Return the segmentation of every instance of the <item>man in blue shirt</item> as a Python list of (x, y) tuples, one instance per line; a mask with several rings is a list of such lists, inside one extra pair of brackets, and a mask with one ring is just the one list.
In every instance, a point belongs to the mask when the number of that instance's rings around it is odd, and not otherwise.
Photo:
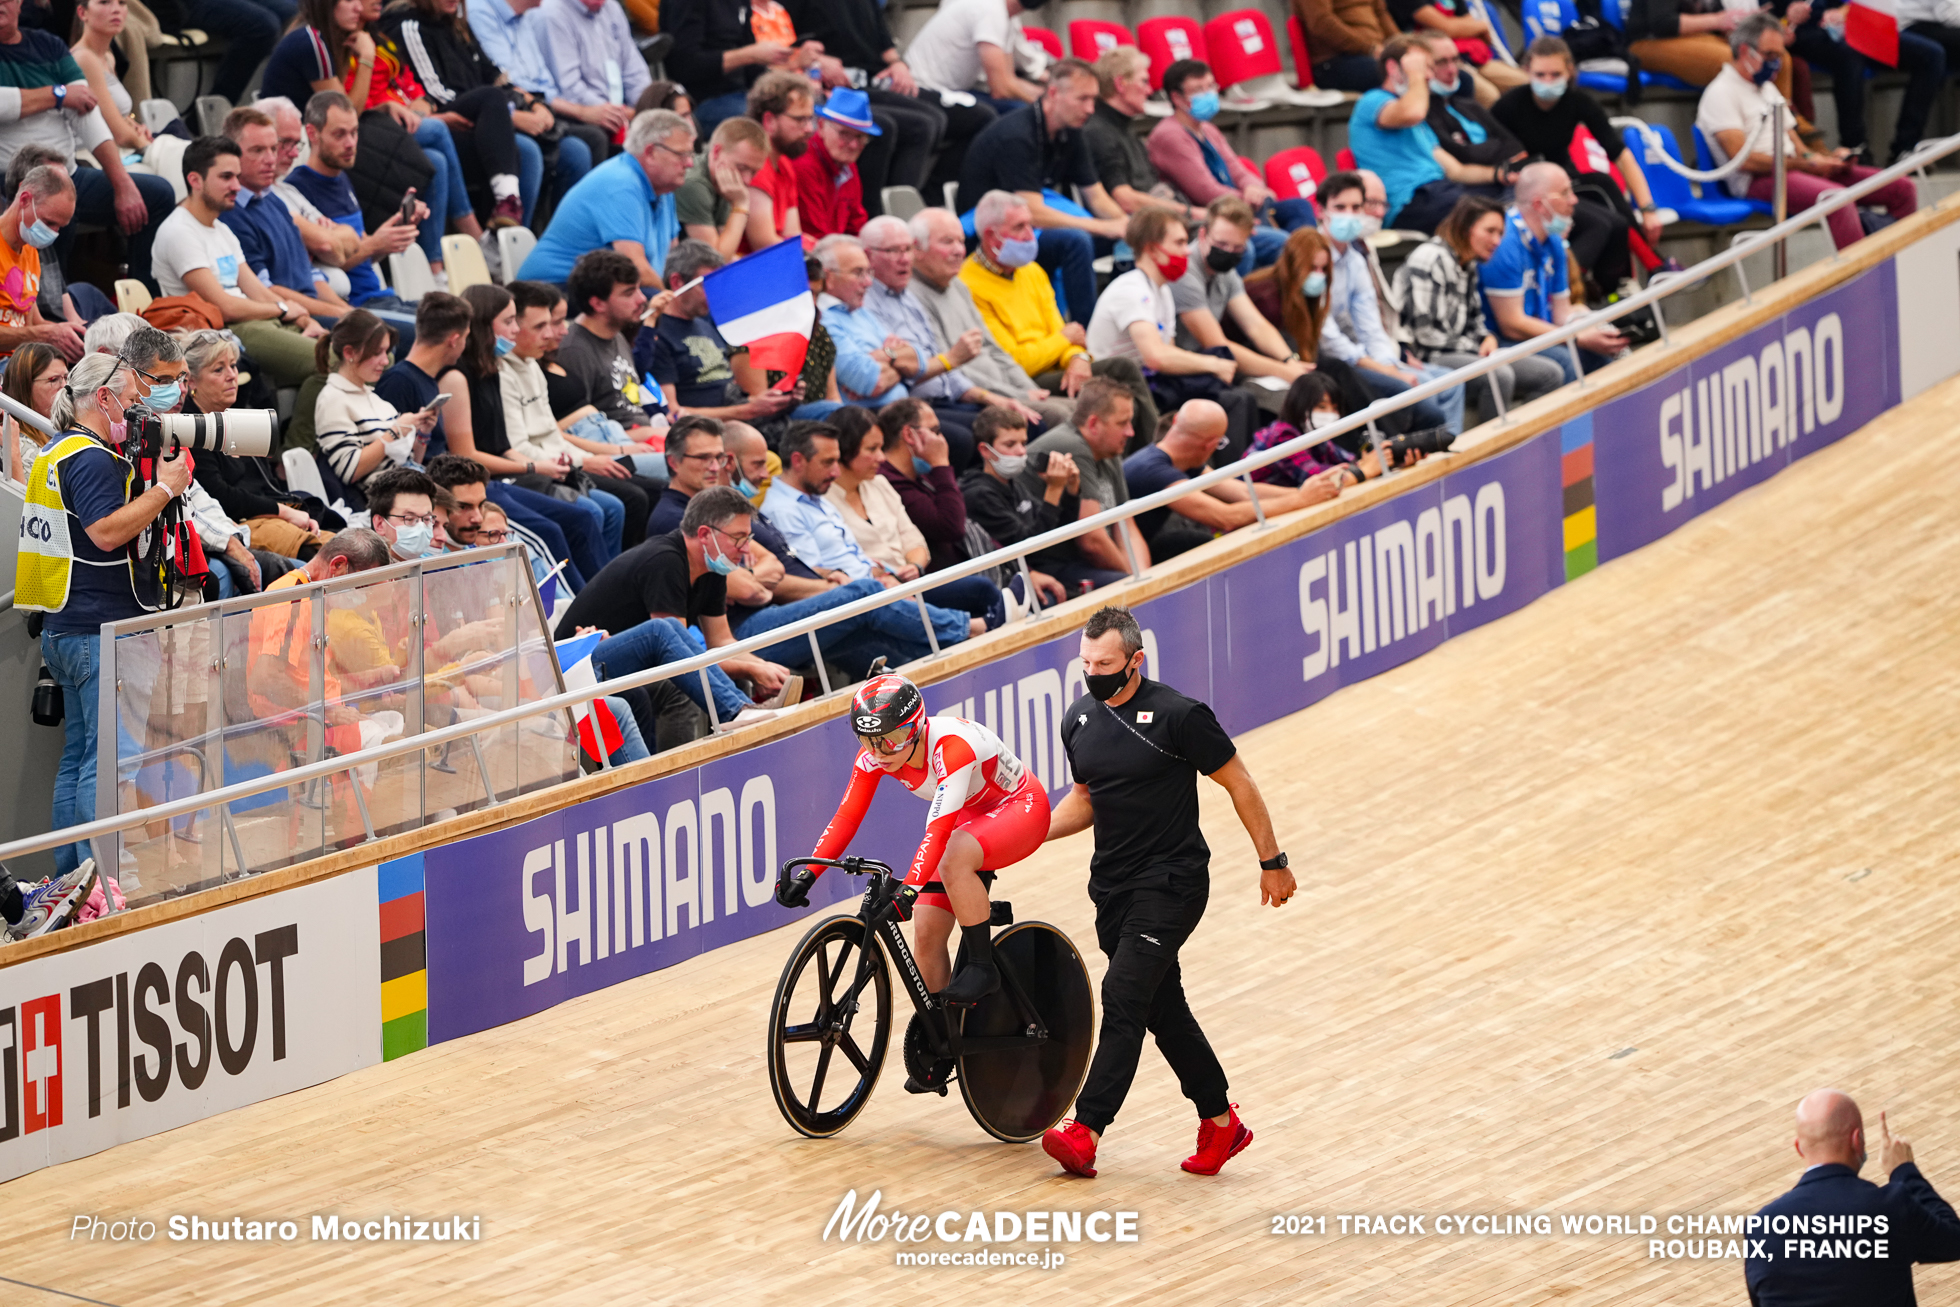
[[(1316, 193), (1323, 212), (1322, 231), (1332, 252), (1332, 264), (1321, 292), (1327, 303), (1319, 344), (1321, 355), (1348, 364), (1377, 399), (1399, 394), (1447, 371), (1409, 358), (1383, 325), (1378, 290), (1366, 253), (1364, 232), (1366, 195), (1364, 180), (1355, 172), (1330, 173)], [(1451, 439), (1461, 432), (1464, 392), (1461, 385), (1410, 408), (1411, 430), (1445, 430)], [(1430, 447), (1447, 447), (1448, 439)]]
[(1432, 94), (1451, 94), (1453, 87), (1432, 84), (1430, 56), (1422, 37), (1403, 33), (1385, 43), (1380, 57), (1385, 77), (1382, 86), (1365, 94), (1354, 106), (1349, 125), (1350, 145), (1358, 165), (1382, 176), (1389, 194), (1389, 226), (1432, 233), (1465, 192), (1503, 197), (1492, 166), (1461, 163), (1443, 149), (1428, 122)]
[(823, 293), (818, 298), (821, 320), (836, 349), (835, 371), (841, 396), (849, 403), (876, 409), (909, 395), (898, 364), (904, 360), (916, 372), (922, 362), (914, 351), (895, 336), (863, 305), (872, 281), (869, 259), (859, 238), (835, 232), (817, 243), (813, 252), (823, 268)]
[(666, 253), (680, 231), (672, 193), (679, 189), (693, 163), (695, 129), (679, 115), (666, 110), (650, 110), (637, 116), (628, 130), (623, 152), (591, 171), (564, 197), (545, 232), (520, 269), (520, 279), (564, 283), (578, 257), (594, 249), (610, 247), (634, 263), (642, 287), (661, 287)]
[[(1569, 230), (1577, 202), (1569, 176), (1559, 164), (1544, 162), (1528, 165), (1518, 176), (1516, 203), (1507, 213), (1506, 236), (1478, 274), (1487, 311), (1505, 343), (1516, 343), (1554, 330), (1572, 315), (1564, 234)], [(1603, 365), (1628, 347), (1628, 340), (1609, 325), (1580, 333), (1577, 340), (1587, 372)], [(1557, 347), (1543, 355), (1560, 363), (1568, 383), (1578, 379), (1569, 350)]]
[(350, 307), (330, 286), (325, 272), (313, 266), (290, 210), (271, 188), (278, 177), (278, 141), (275, 121), (269, 114), (253, 106), (240, 106), (225, 117), (222, 134), (239, 146), (241, 189), (233, 207), (220, 213), (218, 218), (238, 237), (247, 265), (261, 283), (282, 299), (298, 304), (329, 329)]
[[(309, 161), (294, 168), (286, 179), (330, 220), (350, 227), (363, 238), (367, 235), (364, 218), (347, 172), (353, 167), (358, 147), (358, 121), (351, 101), (339, 91), (317, 92), (306, 105), (303, 119), (311, 148)], [(369, 258), (343, 266), (349, 280), (348, 303), (371, 311), (398, 330), (398, 348), (405, 350), (414, 340), (414, 308), (386, 288)], [(416, 224), (429, 218), (428, 206), (417, 201)], [(398, 213), (383, 223), (384, 230), (402, 222)]]
[[(799, 558), (819, 575), (836, 574), (849, 581), (871, 579), (887, 590), (899, 584), (895, 576), (863, 552), (838, 509), (823, 496), (836, 478), (840, 450), (834, 429), (818, 422), (794, 426), (781, 445), (785, 468), (772, 481), (763, 503), (763, 514)], [(987, 628), (984, 619), (927, 604), (925, 609), (941, 646), (980, 634)]]

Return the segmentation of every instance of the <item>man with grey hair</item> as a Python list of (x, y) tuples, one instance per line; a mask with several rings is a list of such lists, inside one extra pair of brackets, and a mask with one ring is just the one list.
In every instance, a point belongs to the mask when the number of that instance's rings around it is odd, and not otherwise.
[(868, 254), (858, 237), (835, 232), (818, 242), (813, 252), (822, 270), (822, 291), (817, 300), (821, 320), (836, 349), (835, 373), (840, 394), (847, 403), (876, 409), (909, 395), (903, 376), (920, 371), (921, 361), (913, 348), (891, 333), (864, 304), (873, 280)]
[(1745, 1276), (1751, 1307), (1796, 1307), (1813, 1304), (1859, 1303), (1880, 1307), (1910, 1307), (1914, 1302), (1911, 1265), (1960, 1261), (1960, 1218), (1920, 1172), (1909, 1140), (1891, 1136), (1885, 1113), (1881, 1113), (1881, 1170), (1890, 1180), (1882, 1187), (1858, 1176), (1869, 1155), (1863, 1117), (1857, 1103), (1841, 1091), (1820, 1087), (1797, 1104), (1794, 1149), (1807, 1165), (1796, 1185), (1750, 1218), (1752, 1228), (1778, 1232), (1843, 1235), (1851, 1238), (1750, 1240)]
[(642, 287), (660, 287), (668, 249), (680, 232), (674, 198), (693, 164), (695, 129), (687, 120), (669, 110), (649, 110), (632, 119), (622, 152), (585, 175), (561, 200), (551, 222), (519, 271), (520, 279), (565, 283), (575, 261), (587, 251), (610, 247), (634, 262)]
[(10, 354), (18, 345), (40, 340), (54, 346), (66, 362), (73, 363), (82, 356), (81, 333), (72, 323), (46, 321), (39, 308), (42, 274), (41, 251), (53, 245), (59, 234), (72, 220), (76, 206), (76, 188), (66, 172), (54, 165), (44, 163), (27, 172), (9, 204), (0, 214), (0, 241), (6, 242), (11, 266), (21, 274), (0, 284), (0, 353)]
[(963, 372), (988, 391), (1014, 399), (1039, 415), (1035, 425), (1057, 425), (1067, 421), (1072, 406), (1039, 386), (987, 329), (970, 291), (958, 276), (966, 257), (965, 238), (958, 218), (945, 208), (927, 208), (914, 215), (907, 227), (913, 243), (911, 293), (931, 319), (941, 341), (957, 341), (977, 332), (980, 342), (979, 352), (961, 365)]
[[(1508, 210), (1504, 239), (1479, 272), (1482, 290), (1490, 304), (1499, 337), (1511, 344), (1553, 331), (1572, 315), (1565, 239), (1577, 201), (1569, 176), (1558, 163), (1541, 162), (1529, 165), (1518, 174), (1515, 204)], [(1627, 348), (1628, 340), (1610, 325), (1581, 332), (1576, 339), (1589, 372)], [(1558, 362), (1568, 383), (1579, 379), (1569, 351), (1561, 348), (1541, 354)]]
[(1092, 376), (1108, 376), (1132, 392), (1137, 431), (1154, 433), (1158, 414), (1139, 364), (1131, 358), (1092, 359), (1086, 349), (1086, 330), (1081, 324), (1064, 321), (1047, 273), (1035, 260), (1037, 240), (1031, 213), (1025, 201), (1011, 191), (995, 190), (984, 195), (974, 209), (978, 246), (958, 273), (991, 335), (1039, 386), (1072, 400)]
[[(1788, 56), (1782, 21), (1766, 11), (1745, 16), (1728, 35), (1733, 58), (1702, 92), (1695, 120), (1719, 166), (1747, 151), (1747, 157), (1726, 182), (1731, 195), (1774, 202), (1774, 145), (1768, 124), (1776, 107), (1781, 105), (1787, 138), (1784, 144), (1787, 209), (1791, 215), (1812, 207), (1830, 194), (1873, 175), (1877, 170), (1857, 164), (1846, 148), (1826, 154), (1810, 149), (1797, 134), (1793, 114), (1771, 82)], [(1918, 192), (1908, 176), (1871, 192), (1863, 201), (1897, 219), (1916, 211)], [(1835, 245), (1841, 250), (1863, 237), (1863, 227), (1855, 204), (1836, 209), (1827, 219)]]

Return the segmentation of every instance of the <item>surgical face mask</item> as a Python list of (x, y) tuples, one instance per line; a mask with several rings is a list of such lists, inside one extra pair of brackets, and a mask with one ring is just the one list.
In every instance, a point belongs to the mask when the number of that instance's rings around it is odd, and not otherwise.
[(46, 249), (58, 239), (59, 232), (40, 218), (37, 210), (35, 222), (22, 225), (22, 235), (29, 245), (37, 249)]
[(151, 385), (147, 392), (145, 401), (152, 411), (158, 413), (166, 413), (175, 408), (181, 400), (181, 385), (177, 380), (173, 380), (167, 383)]
[(913, 465), (915, 473), (922, 478), (931, 475), (932, 465), (925, 459), (915, 454), (913, 458)]
[(495, 339), (495, 355), (500, 358), (509, 355), (515, 346), (515, 340), (499, 337)]
[(1209, 121), (1216, 116), (1220, 108), (1220, 97), (1218, 92), (1214, 90), (1201, 92), (1190, 97), (1189, 110), (1192, 117), (1200, 122)]
[(761, 489), (744, 476), (737, 484), (738, 491), (746, 498), (754, 499)]
[(1570, 230), (1572, 226), (1572, 219), (1569, 215), (1551, 214), (1546, 221), (1547, 232), (1551, 235), (1563, 238)]
[(1548, 104), (1556, 102), (1564, 96), (1568, 88), (1568, 79), (1560, 78), (1549, 82), (1535, 80), (1531, 82), (1532, 93), (1536, 99)]
[(1018, 455), (996, 455), (991, 468), (1001, 477), (1011, 479), (1017, 476), (1025, 470), (1028, 462), (1026, 454)]
[(1447, 83), (1431, 77), (1428, 81), (1429, 88), (1433, 94), (1447, 98), (1453, 96), (1456, 90), (1456, 85), (1452, 83)]
[(1340, 212), (1329, 215), (1326, 222), (1327, 233), (1330, 238), (1340, 243), (1350, 243), (1362, 237), (1364, 233), (1364, 215), (1357, 213)]
[(416, 523), (408, 525), (397, 525), (394, 550), (405, 558), (420, 558), (429, 555), (433, 543), (434, 527), (428, 523)]
[(1309, 429), (1320, 429), (1331, 425), (1339, 420), (1341, 415), (1336, 411), (1316, 409), (1309, 414)]
[(1316, 270), (1308, 274), (1304, 280), (1302, 287), (1304, 295), (1309, 298), (1318, 298), (1325, 293), (1327, 285), (1327, 278), (1325, 273)]
[[(109, 441), (119, 448), (125, 443), (127, 426), (119, 400), (117, 404), (118, 416), (108, 423), (109, 429)], [(103, 398), (113, 394), (105, 388), (98, 393), (97, 404), (98, 408), (106, 417), (108, 411)]]
[(1228, 272), (1239, 265), (1243, 258), (1243, 251), (1232, 251), (1212, 246), (1205, 255), (1207, 268), (1216, 273)]
[(1762, 57), (1761, 66), (1751, 76), (1752, 82), (1759, 87), (1774, 80), (1780, 70), (1782, 60), (1778, 57)]
[(1105, 702), (1120, 692), (1129, 681), (1135, 669), (1135, 665), (1129, 665), (1121, 672), (1102, 674), (1084, 674), (1085, 688), (1096, 700)]
[(704, 562), (710, 570), (720, 575), (727, 575), (736, 570), (736, 564), (723, 553), (718, 540), (713, 540), (714, 533), (711, 527), (709, 534), (715, 550), (711, 555), (704, 546)]
[(1014, 269), (1024, 266), (1034, 261), (1039, 251), (1038, 240), (1034, 238), (1023, 239), (1007, 238), (1002, 240), (994, 260), (1004, 267)]
[(1363, 214), (1362, 235), (1364, 240), (1377, 234), (1383, 229), (1383, 220), (1370, 214)]

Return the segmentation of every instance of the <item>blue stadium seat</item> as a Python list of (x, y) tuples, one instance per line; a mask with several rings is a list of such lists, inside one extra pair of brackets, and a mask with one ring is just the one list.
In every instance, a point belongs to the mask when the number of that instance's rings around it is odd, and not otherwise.
[[(1641, 132), (1633, 127), (1623, 131), (1623, 142), (1641, 163), (1657, 206), (1674, 210), (1684, 219), (1698, 221), (1714, 226), (1728, 226), (1745, 221), (1759, 211), (1755, 202), (1718, 193), (1718, 183), (1704, 186), (1705, 198), (1696, 197), (1689, 181), (1649, 156), (1649, 147)], [(1678, 143), (1669, 127), (1656, 124), (1651, 129), (1668, 155), (1678, 162), (1683, 160)]]
[[(1575, 0), (1523, 0), (1521, 20), (1527, 41), (1543, 36), (1559, 36), (1580, 19)], [(1624, 95), (1626, 88), (1625, 75), (1581, 69), (1577, 79), (1580, 86), (1614, 95)], [(1641, 86), (1692, 91), (1698, 89), (1671, 75), (1643, 72), (1641, 76)], [(1623, 0), (1602, 0), (1602, 13), (1609, 24), (1624, 30)]]
[[(1693, 137), (1696, 147), (1696, 158), (1695, 169), (1699, 171), (1711, 171), (1717, 166), (1704, 135), (1699, 127), (1695, 125), (1693, 129)], [(1754, 213), (1766, 215), (1773, 213), (1773, 207), (1769, 202), (1754, 200), (1743, 200), (1739, 202), (1749, 205)], [(1719, 183), (1703, 184), (1704, 193), (1722, 184)], [(1721, 188), (1726, 192), (1726, 187)]]

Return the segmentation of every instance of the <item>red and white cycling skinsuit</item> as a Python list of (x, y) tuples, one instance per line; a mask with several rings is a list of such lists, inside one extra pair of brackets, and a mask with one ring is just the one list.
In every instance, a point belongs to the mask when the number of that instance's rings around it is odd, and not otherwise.
[(922, 888), (917, 903), (949, 910), (950, 904), (938, 881), (938, 866), (952, 832), (960, 828), (975, 838), (983, 849), (983, 870), (998, 870), (1026, 858), (1047, 838), (1050, 810), (1044, 787), (994, 733), (977, 723), (951, 716), (930, 716), (921, 727), (927, 743), (926, 765), (885, 773), (866, 748), (858, 753), (848, 787), (838, 810), (820, 838), (814, 857), (838, 858), (854, 837), (881, 781), (888, 773), (916, 794), (931, 801), (925, 834), (904, 883)]

